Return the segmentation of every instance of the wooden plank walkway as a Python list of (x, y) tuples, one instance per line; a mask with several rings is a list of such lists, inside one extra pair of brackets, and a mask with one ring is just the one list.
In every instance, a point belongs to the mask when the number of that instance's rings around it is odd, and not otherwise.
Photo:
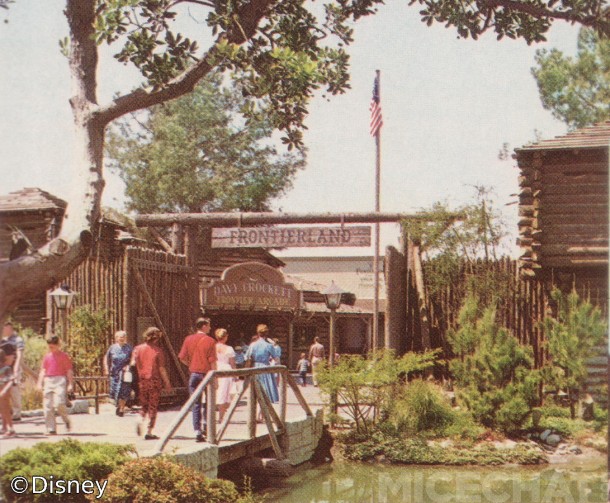
[[(72, 431), (67, 433), (61, 419), (57, 418), (58, 428), (58, 435), (52, 436), (45, 435), (44, 417), (25, 418), (14, 424), (18, 437), (4, 439), (0, 440), (0, 456), (18, 447), (30, 447), (39, 442), (55, 442), (67, 438), (72, 438), (82, 441), (105, 442), (120, 444), (133, 444), (141, 457), (153, 453), (156, 441), (147, 441), (136, 435), (136, 424), (139, 419), (139, 414), (129, 411), (121, 418), (115, 415), (115, 407), (108, 403), (100, 405), (100, 415), (93, 414), (94, 408), (90, 407), (91, 414), (77, 414), (69, 416), (72, 422)], [(219, 444), (221, 463), (241, 457), (238, 453), (252, 453), (270, 447), (270, 438), (265, 424), (257, 424), (257, 435), (255, 439), (250, 440), (247, 424), (248, 410), (247, 404), (243, 399), (238, 406), (223, 438)], [(197, 445), (202, 446), (207, 445), (195, 443), (190, 413), (165, 449), (165, 454), (179, 454), (181, 449), (190, 450)], [(303, 420), (306, 415), (294, 394), (289, 391), (286, 408), (286, 423)], [(154, 433), (161, 436), (176, 416), (179, 407), (168, 410), (160, 411)], [(314, 413), (323, 406), (318, 389), (312, 386), (299, 388)], [(279, 413), (279, 403), (273, 406)]]

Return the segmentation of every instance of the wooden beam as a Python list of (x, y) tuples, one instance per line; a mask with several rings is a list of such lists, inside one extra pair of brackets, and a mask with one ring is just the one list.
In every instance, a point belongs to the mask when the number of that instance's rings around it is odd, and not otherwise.
[[(232, 226), (243, 226), (269, 224), (322, 223), (367, 223), (398, 222), (402, 220), (413, 220), (428, 221), (431, 217), (425, 214), (387, 213), (375, 213), (371, 212), (357, 213), (267, 213), (246, 212), (244, 213), (188, 213), (148, 214), (136, 216), (135, 221), (138, 227), (162, 227), (175, 224), (188, 225), (201, 225), (213, 227)], [(449, 214), (448, 218), (458, 219), (463, 218), (461, 214)]]
[(281, 460), (285, 458), (278, 441), (276, 433), (273, 427), (273, 424), (267, 402), (264, 398), (266, 395), (257, 379), (253, 379), (253, 382), (256, 389), (256, 394), (259, 405), (270, 436), (271, 443), (277, 458)]
[(151, 226), (150, 231), (157, 241), (163, 248), (166, 252), (174, 254), (174, 251), (172, 247), (153, 226), (152, 228)]

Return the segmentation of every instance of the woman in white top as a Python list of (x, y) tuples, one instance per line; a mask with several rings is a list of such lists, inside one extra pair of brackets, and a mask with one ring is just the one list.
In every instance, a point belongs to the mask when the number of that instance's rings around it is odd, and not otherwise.
[[(227, 329), (220, 328), (215, 331), (215, 335), (217, 342), (216, 346), (217, 362), (217, 369), (222, 370), (235, 369), (235, 353), (234, 349), (226, 344), (228, 337)], [(232, 385), (234, 378), (230, 377), (218, 378), (218, 385), (216, 397), (216, 401), (219, 411), (219, 421), (221, 424), (231, 401), (230, 397)]]

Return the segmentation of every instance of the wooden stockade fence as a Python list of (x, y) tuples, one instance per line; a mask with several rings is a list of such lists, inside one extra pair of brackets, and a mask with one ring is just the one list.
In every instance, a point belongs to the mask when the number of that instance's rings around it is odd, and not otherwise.
[[(541, 324), (545, 317), (552, 313), (550, 294), (553, 282), (546, 284), (540, 279), (526, 279), (519, 272), (517, 261), (506, 257), (498, 260), (478, 260), (471, 263), (463, 263), (455, 280), (434, 289), (427, 288), (426, 309), (430, 332), (431, 347), (441, 347), (445, 355), (452, 356), (446, 336), (448, 331), (456, 326), (460, 309), (466, 295), (469, 276), (476, 276), (479, 281), (483, 278), (487, 278), (491, 284), (499, 287), (492, 291), (499, 299), (496, 315), (498, 323), (510, 330), (520, 342), (532, 347), (536, 366), (540, 367), (547, 361), (548, 355), (544, 342), (544, 335)], [(414, 334), (407, 339), (407, 350), (420, 350), (424, 348), (423, 340), (425, 335), (421, 329), (422, 321), (418, 302), (421, 300), (416, 289), (414, 273), (410, 272), (408, 277), (407, 334)], [(600, 354), (590, 359), (587, 364), (589, 375), (587, 382), (587, 388), (596, 395), (598, 400), (607, 401), (603, 387), (608, 383), (607, 350), (605, 346), (596, 351)], [(604, 292), (596, 291), (596, 284), (589, 282), (582, 277), (575, 277), (573, 282), (581, 298), (588, 300), (599, 307), (607, 320), (607, 307)], [(429, 287), (430, 278), (426, 271), (432, 264), (423, 262), (424, 276)]]
[[(64, 282), (74, 291), (78, 292), (74, 305), (89, 305), (95, 310), (104, 309), (108, 311), (110, 326), (105, 343), (108, 347), (113, 341), (113, 333), (118, 330), (126, 330), (131, 344), (141, 343), (142, 331), (152, 324), (159, 327), (165, 334), (165, 348), (168, 354), (168, 369), (173, 386), (186, 387), (184, 370), (176, 357), (185, 335), (191, 332), (198, 310), (198, 289), (194, 268), (188, 265), (185, 256), (136, 247), (126, 247), (121, 254), (110, 257), (98, 256), (90, 257), (80, 264)], [(50, 306), (54, 322), (62, 318), (54, 306)]]
[[(544, 318), (548, 305), (548, 295), (541, 281), (525, 280), (519, 274), (517, 262), (507, 257), (497, 260), (479, 260), (462, 264), (455, 280), (431, 291), (427, 297), (427, 309), (430, 322), (431, 341), (433, 347), (441, 347), (448, 352), (447, 331), (456, 327), (458, 316), (467, 292), (469, 277), (477, 277), (477, 281), (488, 281), (487, 289), (499, 298), (496, 315), (497, 322), (511, 331), (520, 342), (532, 346), (536, 363), (538, 367), (546, 360), (540, 323)], [(429, 279), (425, 269), (430, 269), (430, 264), (424, 263), (424, 278)]]

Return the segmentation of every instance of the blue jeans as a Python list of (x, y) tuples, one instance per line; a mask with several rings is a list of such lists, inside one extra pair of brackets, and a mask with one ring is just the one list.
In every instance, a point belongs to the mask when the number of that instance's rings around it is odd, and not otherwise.
[[(201, 397), (193, 403), (192, 414), (192, 420), (194, 431), (199, 434), (206, 429), (206, 415), (207, 409), (206, 404), (201, 404)], [(207, 374), (194, 372), (190, 374), (189, 385), (189, 394), (192, 395), (195, 390)], [(202, 419), (203, 420), (203, 431), (202, 429)], [(203, 417), (202, 414), (202, 409), (203, 411)]]

